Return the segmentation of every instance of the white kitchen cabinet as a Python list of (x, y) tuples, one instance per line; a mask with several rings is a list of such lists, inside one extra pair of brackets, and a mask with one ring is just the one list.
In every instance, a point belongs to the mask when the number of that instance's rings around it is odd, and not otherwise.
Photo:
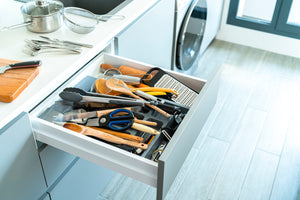
[(80, 158), (72, 167), (67, 173), (57, 184), (51, 191), (49, 191), (52, 200), (64, 200), (68, 199), (77, 200), (81, 200), (85, 199), (90, 200), (94, 200), (98, 199), (100, 193), (104, 188), (108, 182), (113, 176), (115, 173), (98, 165)]
[(118, 50), (117, 54), (123, 57), (129, 58), (168, 69), (171, 69), (172, 52), (173, 42), (174, 18), (175, 0), (161, 0), (142, 16), (134, 23), (119, 35), (117, 37), (117, 45)]
[[(106, 54), (101, 54), (90, 62), (78, 73), (77, 73), (69, 80), (35, 108), (30, 114), (35, 138), (39, 141), (97, 164), (112, 171), (118, 172), (157, 188), (157, 199), (161, 199), (166, 195), (194, 142), (201, 130), (216, 101), (218, 88), (219, 73), (215, 74), (210, 81), (206, 82), (200, 79), (174, 72), (169, 72), (178, 79), (187, 84), (196, 91), (200, 92), (189, 111), (183, 120), (162, 154), (158, 162), (153, 161), (148, 158), (129, 152), (117, 147), (74, 132), (39, 117), (43, 113), (54, 104), (54, 102), (60, 99), (58, 95), (64, 88), (74, 86), (82, 82), (82, 80), (89, 76), (98, 76), (100, 72), (100, 64), (105, 63), (115, 66), (126, 65), (147, 71), (154, 66), (117, 56)], [(74, 169), (74, 173), (81, 171)], [(64, 186), (56, 186), (62, 188)]]
[(37, 199), (46, 188), (42, 170), (34, 138), (33, 138), (31, 126), (28, 115), (24, 112), (0, 130), (0, 199), (6, 200)]
[(47, 144), (44, 148), (40, 149), (39, 153), (44, 172), (45, 176), (45, 179), (48, 185), (51, 185), (63, 172), (76, 158), (77, 157), (73, 155), (48, 145)]
[(49, 195), (47, 193), (44, 198), (41, 200), (51, 200)]

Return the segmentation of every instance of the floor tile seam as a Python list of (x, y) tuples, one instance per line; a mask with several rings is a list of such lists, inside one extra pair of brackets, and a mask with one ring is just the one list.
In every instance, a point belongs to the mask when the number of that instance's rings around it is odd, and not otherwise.
[(290, 125), (292, 122), (292, 116), (290, 116), (289, 125), (286, 131), (286, 132), (284, 140), (283, 146), (281, 150), (281, 153), (279, 154), (279, 158), (277, 167), (275, 173), (274, 178), (271, 189), (269, 197), (270, 200), (272, 197), (273, 191), (274, 193), (275, 182), (278, 176), (278, 173), (280, 165), (283, 161), (282, 162), (283, 157), (282, 156), (285, 149), (286, 147), (287, 149), (287, 144), (288, 134), (290, 129)]
[[(255, 143), (255, 147), (253, 149), (250, 161), (249, 160), (249, 165), (247, 167), (247, 171), (246, 169), (245, 175), (242, 182), (241, 187), (239, 191), (238, 198), (236, 199), (239, 199), (241, 194), (241, 190), (242, 191), (245, 184), (246, 179), (249, 172), (250, 167), (253, 161), (254, 154), (256, 150), (256, 148), (258, 144), (258, 142), (261, 136), (263, 128), (263, 125), (265, 121), (267, 116), (267, 113), (265, 112), (266, 113), (264, 118), (264, 122), (263, 121), (260, 129), (260, 133), (259, 133)], [(247, 106), (246, 110), (247, 109), (252, 108), (250, 109), (257, 110), (251, 107), (252, 106)], [(260, 111), (259, 109), (258, 111)], [(264, 112), (263, 110), (262, 112)]]
[[(215, 183), (216, 185), (216, 181), (219, 175), (226, 158), (228, 153), (230, 149), (230, 145), (228, 142), (228, 146), (226, 152), (224, 152), (224, 154), (222, 158), (222, 160), (219, 165), (219, 168), (218, 168), (216, 173), (211, 184), (210, 189), (209, 187), (207, 195), (208, 199), (206, 200), (213, 200), (209, 197), (212, 196), (213, 196), (214, 188)], [(218, 138), (213, 138), (216, 139)]]

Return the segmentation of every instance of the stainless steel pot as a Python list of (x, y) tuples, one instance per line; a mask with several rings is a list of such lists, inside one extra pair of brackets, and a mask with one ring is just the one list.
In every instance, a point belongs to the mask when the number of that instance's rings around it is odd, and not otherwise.
[(8, 30), (24, 26), (26, 26), (28, 30), (33, 32), (40, 33), (47, 33), (52, 32), (57, 30), (61, 27), (62, 23), (63, 8), (63, 4), (59, 1), (55, 0), (35, 0), (37, 1), (33, 1), (23, 4), (21, 7), (21, 12), (22, 14), (24, 19), (24, 23), (20, 24), (13, 25), (8, 27), (4, 27), (0, 28), (0, 31)]
[(29, 2), (21, 6), (21, 10), (25, 23), (23, 24), (27, 23), (26, 26), (29, 31), (40, 33), (47, 33), (52, 32), (57, 30), (61, 27), (62, 23), (63, 4), (59, 1), (55, 1), (49, 0), (51, 1), (43, 0), (37, 0), (35, 1)]

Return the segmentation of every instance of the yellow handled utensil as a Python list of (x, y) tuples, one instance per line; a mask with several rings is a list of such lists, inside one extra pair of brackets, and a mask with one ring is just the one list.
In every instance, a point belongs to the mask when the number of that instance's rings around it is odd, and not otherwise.
[(139, 88), (131, 88), (129, 89), (133, 92), (137, 92), (135, 91), (138, 90), (145, 92), (168, 92), (173, 94), (177, 96), (178, 94), (178, 92), (176, 90), (168, 88), (151, 87), (150, 87), (143, 87)]
[[(123, 81), (116, 79), (110, 79), (106, 81), (106, 86), (112, 90), (113, 91), (118, 92), (129, 95), (130, 96), (134, 98), (142, 100), (142, 98), (134, 94), (133, 93), (127, 86)], [(148, 103), (145, 104), (163, 115), (169, 118), (170, 116), (171, 115), (156, 106), (152, 105)]]

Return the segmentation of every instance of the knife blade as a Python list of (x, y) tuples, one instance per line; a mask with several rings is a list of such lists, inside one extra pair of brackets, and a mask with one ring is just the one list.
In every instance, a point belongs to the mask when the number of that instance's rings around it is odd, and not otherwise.
[(41, 65), (41, 60), (38, 60), (34, 61), (28, 61), (15, 63), (0, 67), (0, 74), (4, 73), (6, 70), (10, 69), (25, 68), (37, 67)]

